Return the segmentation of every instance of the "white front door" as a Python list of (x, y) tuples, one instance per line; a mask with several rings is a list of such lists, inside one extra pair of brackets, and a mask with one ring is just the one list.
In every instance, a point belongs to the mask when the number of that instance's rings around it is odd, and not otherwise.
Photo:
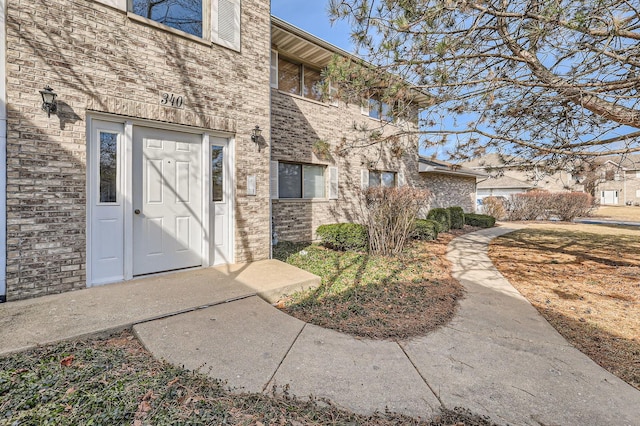
[(202, 152), (201, 136), (192, 134), (135, 126), (133, 132), (133, 276), (203, 265), (202, 254), (204, 236), (202, 218)]
[(617, 205), (618, 203), (618, 191), (612, 190), (608, 190), (610, 191), (602, 191), (601, 202), (601, 204), (606, 205)]

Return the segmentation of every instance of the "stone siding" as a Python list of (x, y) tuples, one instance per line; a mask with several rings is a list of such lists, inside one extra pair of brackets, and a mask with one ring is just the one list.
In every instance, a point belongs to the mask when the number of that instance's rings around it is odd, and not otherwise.
[[(269, 2), (265, 0), (242, 0), (242, 53), (179, 35), (128, 17), (127, 13), (90, 0), (15, 0), (7, 3), (7, 95), (8, 103), (7, 181), (7, 301), (83, 288), (86, 284), (86, 173), (87, 115), (96, 112), (183, 125), (235, 134), (236, 207), (235, 260), (239, 262), (269, 258), (269, 198), (268, 193), (269, 161), (269, 84), (270, 18)], [(58, 93), (58, 114), (48, 118), (40, 108), (41, 100), (39, 91), (48, 84)], [(159, 104), (161, 90), (182, 95), (186, 100), (184, 109), (165, 108)], [(264, 148), (259, 151), (248, 135), (256, 124), (264, 130)], [(257, 175), (258, 196), (246, 197), (246, 176)]]
[(433, 173), (421, 173), (417, 179), (414, 186), (429, 189), (432, 195), (429, 205), (430, 208), (445, 208), (455, 206), (462, 207), (466, 213), (475, 213), (476, 195), (476, 178), (472, 177), (455, 176)]

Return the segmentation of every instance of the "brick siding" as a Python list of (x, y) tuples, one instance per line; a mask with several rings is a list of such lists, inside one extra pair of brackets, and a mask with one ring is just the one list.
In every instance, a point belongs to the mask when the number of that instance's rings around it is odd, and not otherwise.
[[(418, 174), (418, 142), (415, 136), (401, 136), (392, 150), (390, 144), (353, 148), (342, 154), (335, 152), (344, 139), (352, 141), (361, 136), (361, 132), (354, 129), (354, 123), (366, 125), (370, 129), (380, 127), (381, 123), (362, 114), (359, 105), (351, 105), (340, 102), (337, 106), (309, 100), (272, 89), (271, 93), (272, 141), (272, 160), (276, 161), (333, 166), (338, 167), (339, 179), (339, 200), (293, 200), (281, 199), (273, 201), (272, 212), (274, 225), (280, 241), (307, 241), (316, 239), (315, 231), (320, 224), (344, 222), (361, 222), (363, 217), (361, 209), (361, 170), (369, 169), (403, 173), (407, 185), (429, 189), (433, 195), (431, 202), (435, 207), (457, 205), (470, 212), (474, 210), (475, 196), (475, 179), (446, 175)], [(318, 157), (313, 151), (313, 144), (320, 139), (330, 144), (330, 155), (326, 158)], [(397, 131), (391, 124), (382, 129), (387, 136)]]
[[(236, 238), (235, 257), (237, 262), (269, 258), (269, 202), (268, 189), (269, 163), (269, 83), (270, 21), (269, 1), (263, 0), (242, 0), (242, 52), (238, 53), (215, 45), (211, 46), (128, 18), (125, 12), (88, 0), (15, 0), (7, 3), (7, 96), (8, 102), (7, 181), (7, 301), (83, 288), (86, 284), (86, 114), (98, 112), (228, 132), (236, 135)], [(39, 92), (48, 83), (58, 94), (58, 114), (49, 118), (40, 110), (41, 100)], [(183, 95), (187, 101), (182, 111), (159, 106), (160, 90)], [(249, 135), (255, 124), (264, 129), (265, 147), (259, 152)], [(246, 175), (257, 175), (258, 196), (246, 196)]]

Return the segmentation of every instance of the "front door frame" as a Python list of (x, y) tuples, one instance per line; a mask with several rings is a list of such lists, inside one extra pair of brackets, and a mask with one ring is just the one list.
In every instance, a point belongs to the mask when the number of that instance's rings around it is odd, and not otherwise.
[[(121, 280), (116, 280), (111, 282), (126, 281), (133, 279), (133, 147), (133, 126), (150, 127), (156, 129), (195, 134), (201, 135), (202, 186), (202, 218), (203, 228), (202, 267), (208, 267), (214, 264), (213, 253), (210, 247), (211, 237), (211, 217), (209, 200), (211, 191), (211, 166), (209, 153), (211, 148), (210, 138), (215, 137), (226, 139), (228, 152), (226, 167), (228, 171), (229, 207), (229, 231), (230, 263), (234, 263), (235, 207), (235, 140), (233, 136), (227, 133), (198, 128), (139, 119), (127, 119), (109, 114), (94, 112), (87, 115), (87, 159), (96, 154), (96, 148), (92, 133), (95, 120), (124, 124), (124, 134), (121, 153), (122, 157), (120, 164), (122, 168), (122, 204), (124, 219), (123, 223), (124, 243), (123, 251), (124, 257), (124, 267)], [(96, 171), (92, 161), (87, 161), (86, 197), (87, 201), (86, 232), (86, 283), (87, 287), (104, 284), (104, 282), (93, 282), (91, 261), (92, 233), (92, 222), (96, 193)]]

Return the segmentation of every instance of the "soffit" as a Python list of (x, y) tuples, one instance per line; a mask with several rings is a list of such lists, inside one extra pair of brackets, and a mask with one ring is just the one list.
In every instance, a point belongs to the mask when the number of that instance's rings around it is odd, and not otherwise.
[[(274, 16), (271, 16), (271, 36), (272, 48), (279, 52), (282, 56), (302, 63), (318, 69), (323, 69), (329, 64), (332, 58), (335, 54), (360, 62), (363, 60), (352, 54), (293, 25)], [(432, 102), (432, 98), (420, 90), (416, 89), (413, 92), (414, 99), (420, 107), (430, 106)]]
[(304, 63), (305, 64), (321, 69), (327, 66), (336, 52), (327, 49), (288, 31), (274, 25), (272, 25), (272, 47), (284, 56)]

